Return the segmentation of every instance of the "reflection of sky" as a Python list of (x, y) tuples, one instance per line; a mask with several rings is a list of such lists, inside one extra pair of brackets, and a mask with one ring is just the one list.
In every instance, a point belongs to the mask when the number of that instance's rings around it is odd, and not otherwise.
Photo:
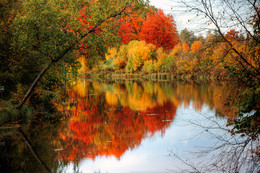
[[(182, 168), (182, 169), (186, 166), (174, 158), (169, 156), (170, 150), (178, 153), (181, 157), (190, 159), (194, 164), (197, 160), (192, 160), (192, 155), (187, 152), (190, 151), (195, 151), (199, 149), (198, 147), (204, 147), (212, 145), (215, 141), (210, 138), (206, 134), (200, 133), (202, 128), (196, 129), (199, 127), (192, 126), (189, 121), (197, 123), (203, 123), (206, 125), (211, 126), (207, 122), (203, 116), (207, 115), (207, 117), (214, 117), (214, 111), (209, 110), (205, 105), (200, 112), (197, 112), (190, 106), (186, 108), (180, 106), (177, 111), (174, 122), (172, 122), (171, 127), (166, 130), (165, 134), (161, 138), (161, 134), (157, 134), (151, 138), (144, 139), (140, 147), (135, 148), (131, 151), (129, 150), (125, 152), (123, 156), (119, 159), (112, 157), (109, 158), (103, 157), (96, 158), (95, 161), (88, 159), (82, 160), (79, 166), (80, 171), (84, 173), (92, 173), (96, 172), (105, 173), (161, 173), (167, 173), (171, 170), (175, 171), (180, 170), (176, 168)], [(73, 165), (68, 168), (67, 172), (71, 172)], [(226, 120), (218, 118), (218, 121), (226, 122)], [(192, 137), (197, 136), (194, 138)]]

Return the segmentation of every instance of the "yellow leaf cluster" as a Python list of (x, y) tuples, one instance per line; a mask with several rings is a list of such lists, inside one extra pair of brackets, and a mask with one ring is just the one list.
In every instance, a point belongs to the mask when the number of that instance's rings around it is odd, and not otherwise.
[(173, 49), (171, 53), (170, 54), (170, 55), (174, 55), (175, 56), (182, 51), (182, 46), (179, 42)]
[(191, 46), (191, 51), (196, 54), (197, 53), (201, 50), (202, 50), (203, 46), (202, 42), (200, 41), (195, 41)]
[(117, 57), (117, 49), (114, 47), (110, 48), (108, 48), (108, 51), (105, 55), (106, 60), (108, 60), (113, 59)]
[(144, 41), (132, 41), (129, 43), (128, 52), (128, 57), (131, 58), (129, 57), (133, 58), (133, 69), (136, 70), (144, 64), (144, 62), (150, 58), (153, 52), (156, 48), (153, 44), (146, 44), (146, 42)]

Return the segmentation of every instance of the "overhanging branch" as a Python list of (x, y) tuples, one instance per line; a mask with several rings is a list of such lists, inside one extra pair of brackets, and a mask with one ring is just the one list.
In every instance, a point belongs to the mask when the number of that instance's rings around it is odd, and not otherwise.
[(126, 4), (121, 10), (115, 13), (110, 15), (106, 18), (98, 22), (97, 23), (95, 26), (90, 29), (89, 30), (87, 33), (82, 36), (81, 37), (80, 39), (73, 43), (65, 50), (64, 51), (61, 55), (55, 58), (51, 58), (52, 60), (41, 72), (36, 78), (32, 84), (31, 85), (29, 89), (21, 102), (17, 107), (17, 109), (18, 109), (22, 108), (25, 103), (28, 99), (31, 94), (37, 85), (40, 80), (48, 70), (53, 64), (59, 61), (72, 50), (76, 47), (77, 47), (80, 42), (89, 34), (95, 31), (97, 27), (101, 25), (103, 23), (111, 18), (113, 18), (123, 14), (130, 5), (131, 4)]

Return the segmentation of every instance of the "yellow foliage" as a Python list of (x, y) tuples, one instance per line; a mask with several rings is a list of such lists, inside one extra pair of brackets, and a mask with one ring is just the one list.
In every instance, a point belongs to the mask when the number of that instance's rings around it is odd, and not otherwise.
[(127, 45), (125, 45), (123, 44), (120, 48), (117, 56), (114, 61), (115, 69), (119, 69), (125, 67), (128, 60), (128, 56), (127, 58), (128, 53), (128, 49)]
[(162, 47), (156, 50), (157, 56), (158, 61), (159, 60), (163, 60), (167, 55), (164, 51)]
[(78, 59), (79, 63), (80, 61), (81, 68), (79, 69), (79, 73), (83, 73), (87, 71), (88, 70), (89, 70), (86, 64), (87, 63), (85, 57), (86, 56), (81, 55)]
[(181, 52), (182, 50), (183, 49), (181, 44), (179, 42), (173, 49), (171, 53), (170, 54), (170, 55), (174, 55), (174, 56)]
[(201, 41), (195, 41), (191, 46), (191, 51), (194, 53), (198, 53), (201, 49), (202, 51), (203, 45)]
[(158, 62), (154, 64), (154, 70), (155, 72), (159, 71), (160, 68), (163, 63), (163, 61), (164, 60), (160, 59), (157, 61)]
[(153, 44), (146, 44), (146, 42), (144, 41), (139, 41), (133, 40), (135, 41), (131, 41), (128, 45), (128, 59), (133, 58), (133, 67), (134, 71), (136, 70), (143, 65), (144, 62), (150, 58), (153, 52), (156, 48)]
[(113, 48), (108, 48), (108, 51), (105, 55), (106, 60), (115, 59), (113, 58), (117, 57), (117, 50), (114, 46)]
[(119, 52), (119, 56), (120, 56), (126, 59), (127, 61), (128, 50), (128, 46), (124, 44), (122, 45), (121, 46)]
[(106, 93), (106, 100), (109, 105), (114, 105), (115, 107), (118, 103), (118, 100), (117, 95), (114, 94), (108, 91)]
[(115, 69), (119, 69), (124, 67), (126, 64), (126, 60), (123, 58), (118, 56), (114, 61)]

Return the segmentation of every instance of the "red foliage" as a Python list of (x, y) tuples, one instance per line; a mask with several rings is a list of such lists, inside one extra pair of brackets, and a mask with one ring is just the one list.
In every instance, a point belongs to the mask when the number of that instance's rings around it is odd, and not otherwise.
[(119, 34), (122, 40), (123, 44), (127, 44), (132, 40), (140, 40), (140, 39), (139, 35), (142, 28), (143, 20), (139, 15), (135, 14), (130, 18), (129, 18), (120, 26), (120, 30)]
[(155, 45), (157, 48), (161, 47), (165, 50), (169, 50), (171, 49), (177, 44), (178, 38), (177, 32), (176, 25), (175, 21), (173, 20), (173, 16), (169, 15), (165, 15), (161, 9), (156, 13), (152, 14), (148, 14), (147, 18), (143, 25), (140, 35), (141, 39), (146, 41), (147, 43), (151, 43)]
[(238, 36), (239, 32), (234, 30), (235, 29), (231, 29), (230, 32), (229, 30), (225, 36), (226, 39), (231, 40), (238, 40), (239, 38), (239, 34)]
[(75, 161), (84, 158), (89, 158), (94, 159), (99, 156), (113, 156), (119, 159), (127, 150), (135, 148), (140, 145), (142, 140), (148, 136), (152, 136), (159, 131), (163, 135), (173, 120), (176, 112), (176, 107), (170, 102), (166, 102), (162, 105), (157, 104), (156, 106), (150, 108), (145, 111), (134, 111), (128, 106), (122, 107), (122, 109), (111, 108), (106, 102), (102, 102), (104, 107), (100, 109), (96, 106), (101, 100), (97, 97), (88, 97), (86, 100), (81, 98), (73, 92), (69, 92), (72, 97), (71, 100), (77, 100), (75, 107), (71, 108), (72, 115), (68, 125), (68, 131), (60, 134), (65, 145), (63, 150), (60, 154), (61, 159), (64, 159), (68, 161)]

